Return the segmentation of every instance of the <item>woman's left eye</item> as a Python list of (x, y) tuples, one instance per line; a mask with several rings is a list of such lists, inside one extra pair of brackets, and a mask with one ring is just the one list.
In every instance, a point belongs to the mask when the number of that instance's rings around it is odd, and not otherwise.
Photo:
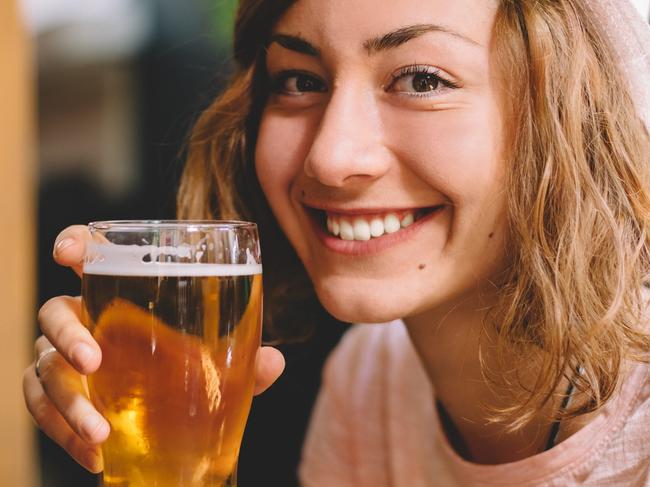
[(438, 69), (428, 66), (413, 65), (400, 70), (392, 76), (392, 80), (387, 87), (387, 91), (401, 93), (406, 95), (422, 97), (431, 96), (447, 88), (450, 89), (459, 88), (458, 84), (451, 81), (443, 77)]

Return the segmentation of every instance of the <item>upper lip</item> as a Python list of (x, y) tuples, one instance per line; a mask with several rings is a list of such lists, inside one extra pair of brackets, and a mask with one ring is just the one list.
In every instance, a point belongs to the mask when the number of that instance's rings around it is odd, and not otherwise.
[(325, 212), (338, 214), (349, 215), (371, 214), (397, 212), (411, 211), (415, 211), (438, 207), (443, 205), (442, 203), (426, 205), (411, 206), (397, 207), (399, 206), (385, 207), (361, 207), (357, 208), (345, 207), (337, 207), (325, 204), (311, 203), (303, 203), (308, 209), (325, 211)]

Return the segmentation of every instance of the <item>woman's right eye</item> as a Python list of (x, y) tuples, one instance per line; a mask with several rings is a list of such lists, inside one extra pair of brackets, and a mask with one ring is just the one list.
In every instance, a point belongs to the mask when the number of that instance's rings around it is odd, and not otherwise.
[(272, 92), (293, 96), (298, 96), (313, 92), (321, 93), (326, 91), (326, 87), (323, 81), (313, 75), (299, 71), (283, 71), (273, 76), (271, 80)]

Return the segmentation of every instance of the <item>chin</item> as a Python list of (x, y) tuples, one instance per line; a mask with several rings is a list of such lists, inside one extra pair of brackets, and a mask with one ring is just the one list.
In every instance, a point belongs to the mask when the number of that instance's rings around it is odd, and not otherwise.
[(335, 318), (344, 322), (353, 323), (383, 323), (400, 319), (410, 314), (408, 303), (400, 296), (367, 286), (360, 289), (342, 291), (341, 286), (316, 285), (315, 289), (322, 306)]

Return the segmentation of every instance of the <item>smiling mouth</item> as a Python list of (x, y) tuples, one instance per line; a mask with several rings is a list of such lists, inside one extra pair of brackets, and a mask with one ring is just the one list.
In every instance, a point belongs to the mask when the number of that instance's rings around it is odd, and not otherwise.
[(354, 241), (365, 241), (379, 239), (387, 235), (398, 233), (418, 221), (442, 209), (445, 205), (437, 205), (432, 207), (385, 211), (381, 212), (357, 214), (340, 213), (312, 208), (307, 208), (326, 233), (341, 240)]

